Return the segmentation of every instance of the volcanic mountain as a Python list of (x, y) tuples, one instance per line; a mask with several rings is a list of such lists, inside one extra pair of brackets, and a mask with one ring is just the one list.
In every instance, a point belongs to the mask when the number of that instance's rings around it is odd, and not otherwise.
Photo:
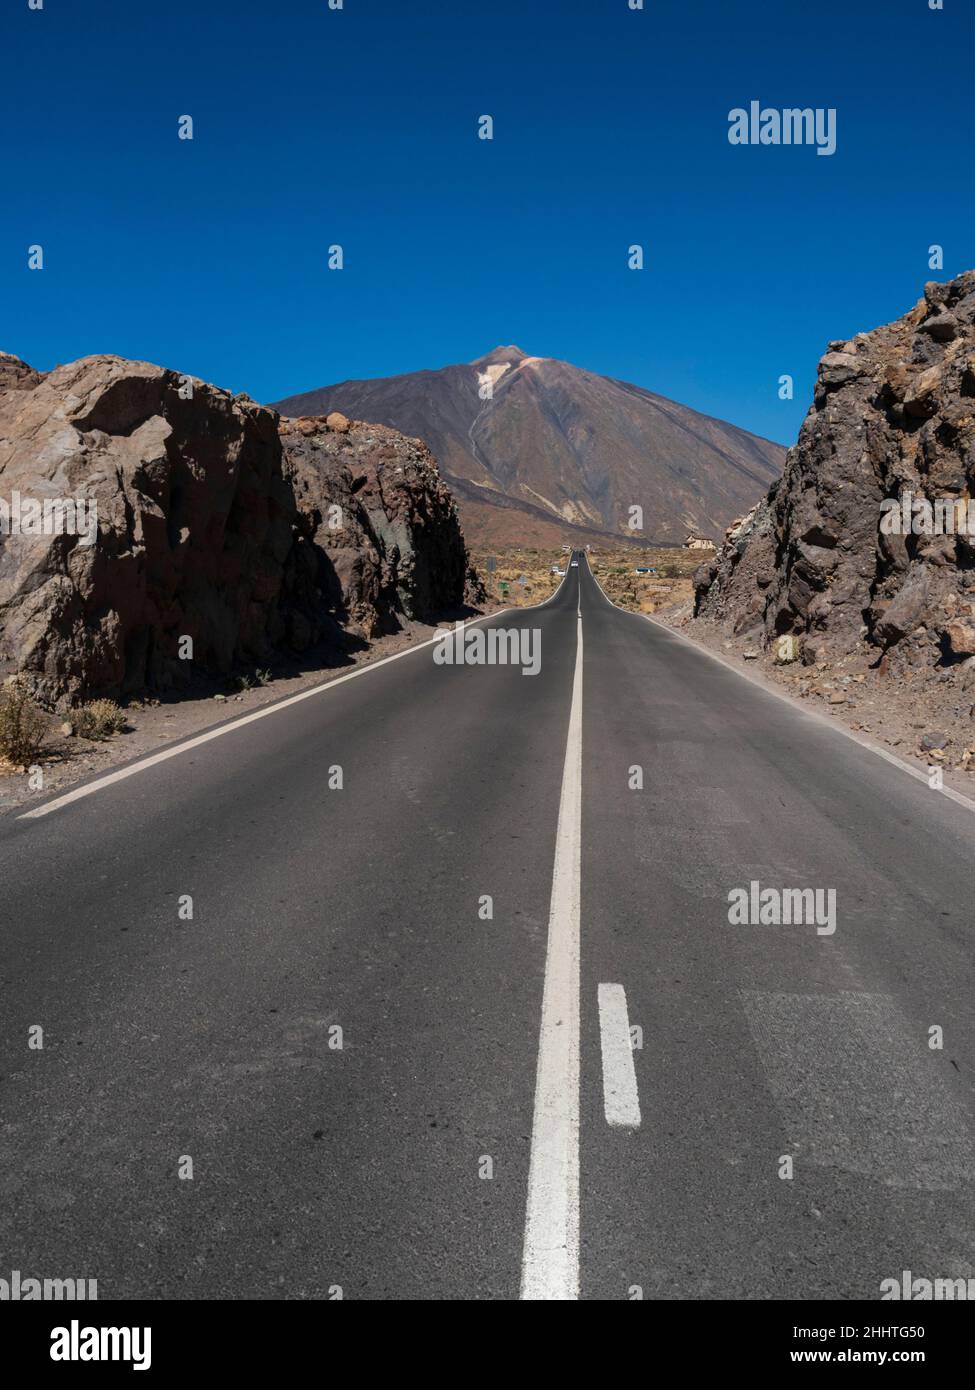
[[(350, 380), (280, 400), (274, 407), (287, 416), (323, 415), (336, 410), (352, 418), (385, 424), (428, 443), (455, 495), (467, 537), (478, 545), (527, 544), (641, 539), (666, 544), (681, 543), (689, 531), (720, 540), (728, 523), (752, 507), (783, 470), (784, 448), (635, 386), (549, 358), (528, 356), (516, 346), (500, 347), (471, 363), (372, 380)], [(635, 531), (628, 526), (633, 506), (643, 507), (643, 529)]]

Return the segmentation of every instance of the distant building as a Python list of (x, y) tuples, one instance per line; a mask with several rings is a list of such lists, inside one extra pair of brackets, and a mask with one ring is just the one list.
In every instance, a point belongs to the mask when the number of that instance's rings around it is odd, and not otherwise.
[(683, 548), (694, 550), (715, 549), (714, 542), (709, 539), (690, 534), (683, 543)]

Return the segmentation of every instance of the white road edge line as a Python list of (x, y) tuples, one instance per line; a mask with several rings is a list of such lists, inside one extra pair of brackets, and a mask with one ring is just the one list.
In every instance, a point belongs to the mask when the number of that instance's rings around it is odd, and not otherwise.
[[(352, 679), (362, 676), (432, 645), (442, 639), (442, 631), (437, 636), (381, 659), (364, 665), (354, 671), (322, 683), (183, 742), (81, 786), (38, 807), (17, 816), (17, 820), (31, 820), (40, 818), (149, 768), (258, 720), (337, 687)], [(529, 611), (525, 608), (510, 607), (472, 619), (460, 625), (462, 629), (479, 622), (514, 612)], [(557, 595), (558, 590), (543, 603), (531, 607), (543, 607)]]
[[(687, 644), (700, 654), (721, 665), (768, 695), (785, 703), (798, 715), (817, 722), (878, 756), (930, 788), (928, 776), (922, 769), (915, 767), (891, 752), (816, 710), (809, 708), (785, 692), (768, 685), (682, 632), (649, 615), (629, 612), (613, 602), (604, 591), (590, 568), (590, 573), (605, 601), (618, 612), (626, 616), (644, 620), (676, 639)], [(942, 786), (937, 792), (971, 812), (975, 812), (975, 801), (950, 787)]]
[[(354, 671), (320, 684), (214, 729), (97, 779), (16, 817), (19, 821), (38, 819), (148, 768), (193, 749), (221, 736), (342, 684), (432, 645), (441, 639), (441, 634), (385, 658), (366, 664)], [(523, 612), (545, 607), (556, 598), (565, 582), (565, 577), (550, 597), (539, 604), (510, 607), (486, 614), (462, 624), (460, 628), (515, 612)]]
[(577, 650), (557, 827), (536, 1080), (521, 1285), (522, 1300), (570, 1301), (579, 1299), (580, 961), (583, 635), (581, 615), (577, 618)]
[(609, 1126), (636, 1128), (642, 1123), (630, 1034), (626, 995), (623, 987), (618, 984), (599, 983), (597, 992), (600, 1030), (605, 1117)]

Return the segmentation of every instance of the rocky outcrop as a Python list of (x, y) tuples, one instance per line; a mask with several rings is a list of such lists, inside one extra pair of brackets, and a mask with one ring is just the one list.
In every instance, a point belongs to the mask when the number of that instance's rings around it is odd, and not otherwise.
[(304, 533), (319, 555), (317, 580), (339, 620), (370, 637), (394, 630), (399, 618), (429, 619), (464, 602), (465, 590), (470, 601), (484, 599), (477, 578), (470, 569), (453, 499), (426, 445), (390, 428), (351, 421), (335, 411), (327, 416), (281, 420), (280, 430), (284, 451), (284, 470), (304, 522)]
[[(152, 365), (108, 356), (89, 357), (42, 375), (6, 354), (0, 363), (0, 676), (21, 671), (47, 703), (179, 686), (201, 672), (217, 675), (287, 650), (302, 651), (323, 641), (341, 642), (346, 623), (366, 633), (390, 630), (398, 618), (427, 617), (463, 604), (467, 556), (449, 494), (424, 446), (389, 431), (339, 420), (283, 423), (284, 450), (277, 413), (248, 399)], [(330, 506), (344, 519), (329, 529)]]
[[(741, 633), (757, 629), (768, 647), (778, 634), (796, 634), (804, 663), (835, 662), (862, 649), (887, 671), (942, 668), (968, 656), (975, 624), (975, 536), (924, 523), (924, 503), (965, 504), (975, 491), (975, 271), (944, 284), (927, 284), (923, 298), (902, 320), (846, 341), (832, 342), (820, 363), (814, 401), (779, 482), (739, 530), (732, 529), (721, 552), (696, 575), (696, 615)], [(886, 510), (901, 510), (917, 501), (908, 534), (896, 534), (881, 523)]]
[(8, 353), (0, 352), (0, 395), (8, 390), (31, 390), (40, 383), (43, 376), (20, 359)]
[(281, 472), (276, 416), (270, 410), (149, 364), (96, 355), (58, 368), (29, 390), (6, 391), (0, 401), (0, 498), (79, 499), (96, 508), (97, 525), (89, 543), (75, 534), (11, 534), (3, 537), (0, 555), (0, 653), (6, 670), (23, 671), (46, 701), (102, 693), (129, 694), (148, 685), (166, 689), (196, 670), (227, 672), (238, 661), (261, 658), (288, 636), (287, 615), (281, 604), (284, 570), (294, 547), (294, 503)]
[(734, 634), (747, 633), (761, 625), (767, 592), (775, 577), (775, 544), (771, 503), (775, 493), (775, 484), (768, 498), (764, 499), (743, 517), (736, 519), (726, 531), (724, 544), (718, 552), (699, 566), (693, 577), (697, 612), (705, 610), (710, 618), (728, 622)]

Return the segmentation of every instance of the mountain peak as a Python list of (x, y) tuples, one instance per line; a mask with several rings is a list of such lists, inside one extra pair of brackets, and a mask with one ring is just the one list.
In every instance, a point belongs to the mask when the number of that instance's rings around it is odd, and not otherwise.
[(781, 472), (784, 449), (628, 384), (579, 369), (557, 358), (531, 357), (515, 345), (500, 345), (472, 363), (371, 381), (347, 382), (277, 403), (285, 415), (340, 413), (390, 426), (428, 443), (453, 491), (468, 538), (487, 544), (562, 544), (571, 526), (618, 541), (642, 538), (629, 528), (634, 504), (644, 509), (642, 540), (679, 545), (690, 531), (717, 540), (730, 520), (749, 510)]
[(526, 359), (527, 355), (518, 347), (514, 345), (499, 346), (484, 356), (475, 360), (471, 365), (478, 366), (499, 364), (505, 362), (512, 364), (518, 363)]

